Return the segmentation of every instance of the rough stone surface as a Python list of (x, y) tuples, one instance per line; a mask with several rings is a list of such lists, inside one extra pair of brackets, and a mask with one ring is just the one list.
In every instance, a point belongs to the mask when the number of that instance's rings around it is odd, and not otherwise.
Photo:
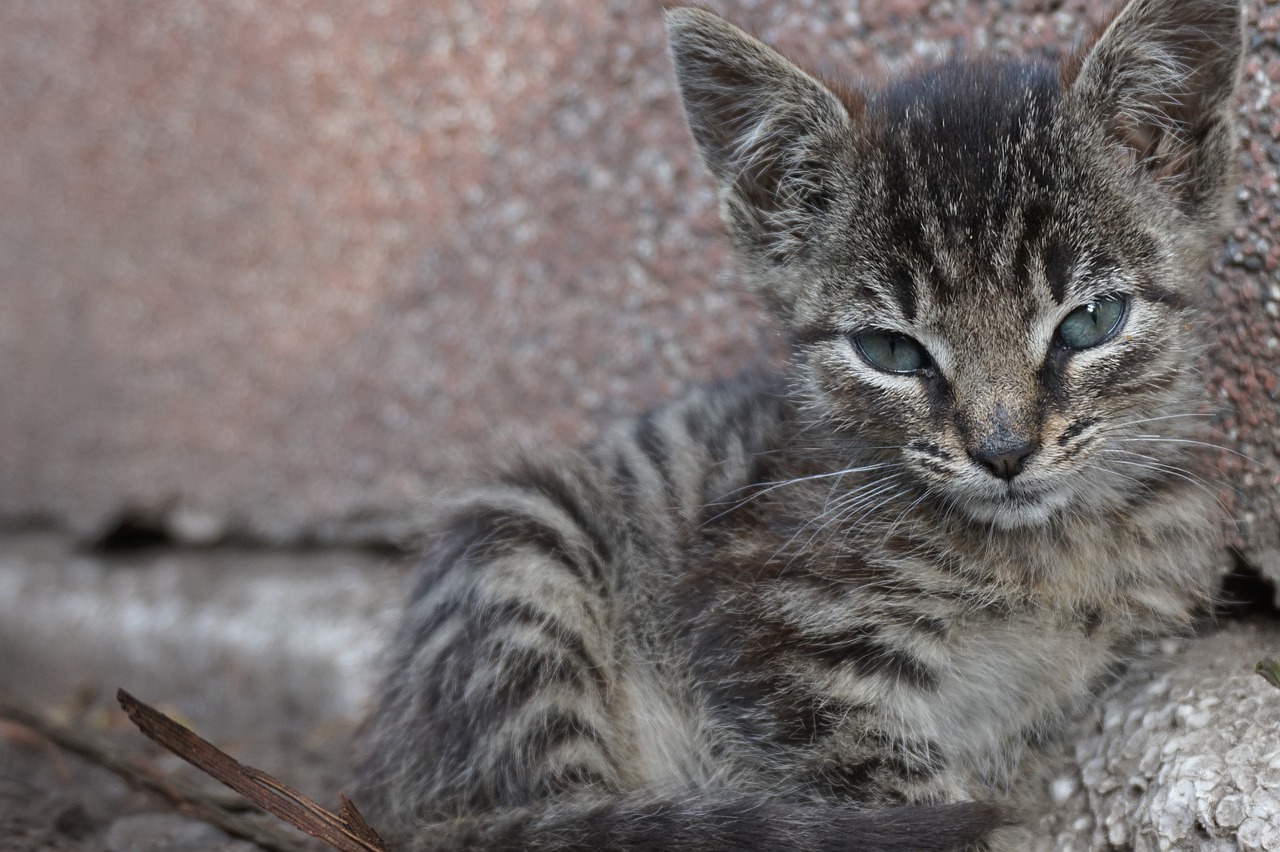
[(55, 537), (39, 534), (0, 538), (0, 684), (21, 684), (26, 699), (50, 704), (64, 698), (70, 687), (101, 694), (109, 703), (120, 686), (147, 700), (168, 702), (182, 713), (216, 719), (210, 734), (232, 736), (282, 711), (297, 712), (300, 726), (322, 718), (356, 718), (365, 707), (377, 651), (398, 616), (399, 575), (385, 558), (354, 551), (273, 552), (220, 548), (209, 550), (150, 549), (112, 555), (83, 553)]
[[(766, 362), (778, 336), (736, 284), (710, 198), (682, 124), (663, 46), (659, 2), (383, 0), (367, 3), (147, 0), (126, 4), (8, 0), (0, 11), (0, 387), (0, 519), (52, 521), (92, 537), (128, 516), (194, 543), (241, 536), (267, 541), (397, 539), (412, 528), (417, 500), (520, 441), (555, 448), (586, 438), (602, 422), (657, 402), (684, 386)], [(1217, 437), (1243, 455), (1222, 454), (1225, 506), (1238, 523), (1237, 544), (1250, 559), (1280, 577), (1280, 315), (1277, 164), (1280, 159), (1280, 2), (1250, 2), (1251, 47), (1241, 111), (1243, 183), (1232, 233), (1210, 280)], [(784, 48), (872, 78), (960, 47), (1029, 52), (1070, 43), (1104, 19), (1110, 0), (715, 2), (707, 3)]]
[(1223, 491), (1224, 504), (1236, 524), (1235, 542), (1246, 557), (1277, 585), (1276, 603), (1280, 606), (1280, 273), (1280, 240), (1276, 237), (1280, 222), (1280, 45), (1280, 3), (1246, 3), (1249, 13), (1249, 49), (1238, 113), (1242, 134), (1240, 165), (1243, 185), (1236, 197), (1240, 217), (1211, 276), (1211, 340), (1209, 381), (1218, 405), (1215, 426), (1216, 438), (1234, 451), (1220, 454), (1219, 465), (1228, 487)]
[(1070, 747), (1047, 786), (1048, 813), (1032, 845), (1041, 850), (1082, 850), (1210, 852), (1257, 852), (1280, 849), (1280, 691), (1253, 672), (1256, 662), (1266, 657), (1280, 658), (1280, 624), (1274, 622), (1230, 623), (1225, 629), (1189, 643), (1167, 658), (1133, 673), (1122, 690), (1102, 702), (1091, 716), (1078, 725)]

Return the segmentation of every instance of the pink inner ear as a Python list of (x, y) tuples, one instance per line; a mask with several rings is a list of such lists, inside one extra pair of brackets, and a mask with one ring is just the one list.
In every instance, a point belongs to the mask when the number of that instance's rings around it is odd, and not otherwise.
[(1149, 160), (1155, 155), (1164, 134), (1160, 127), (1150, 124), (1143, 124), (1126, 115), (1119, 115), (1114, 118), (1110, 127), (1111, 135), (1131, 153), (1131, 163), (1141, 163)]

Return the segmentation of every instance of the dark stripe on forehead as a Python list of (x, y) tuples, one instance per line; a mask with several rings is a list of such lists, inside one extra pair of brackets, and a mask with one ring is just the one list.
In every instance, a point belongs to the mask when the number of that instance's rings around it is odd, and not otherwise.
[(1078, 256), (1075, 249), (1060, 238), (1051, 240), (1044, 250), (1043, 259), (1046, 280), (1052, 297), (1059, 305), (1066, 304), (1068, 297), (1067, 292), (1071, 282)]
[(893, 296), (898, 303), (906, 320), (911, 323), (916, 319), (918, 312), (917, 298), (914, 283), (910, 271), (903, 267), (899, 266), (891, 270), (888, 277), (888, 285)]
[(1013, 272), (1015, 281), (1022, 282), (1029, 281), (1032, 252), (1037, 249), (1051, 211), (1051, 206), (1042, 200), (1033, 200), (1025, 206), (1022, 216), (1023, 229), (1017, 240)]

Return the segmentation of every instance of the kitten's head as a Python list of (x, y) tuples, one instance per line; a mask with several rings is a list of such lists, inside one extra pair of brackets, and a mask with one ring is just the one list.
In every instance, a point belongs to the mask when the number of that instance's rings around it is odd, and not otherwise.
[(1179, 445), (1156, 437), (1187, 435), (1182, 426), (1200, 398), (1191, 325), (1207, 248), (1215, 237), (1237, 143), (1229, 106), (1242, 58), (1242, 17), (1239, 0), (1131, 0), (1097, 38), (1060, 67), (1006, 60), (953, 61), (873, 92), (829, 85), (707, 11), (687, 7), (668, 11), (669, 35), (688, 121), (703, 158), (717, 183), (723, 218), (747, 276), (770, 309), (793, 332), (800, 390), (810, 414), (855, 446), (892, 446), (902, 474), (979, 520), (1010, 528), (1043, 522), (1058, 511), (1120, 503), (1176, 472)]

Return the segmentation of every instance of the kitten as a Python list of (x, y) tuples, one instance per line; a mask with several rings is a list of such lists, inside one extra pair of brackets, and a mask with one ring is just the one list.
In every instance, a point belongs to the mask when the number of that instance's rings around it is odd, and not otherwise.
[(549, 850), (951, 849), (977, 845), (1007, 818), (1001, 809), (1024, 753), (1050, 738), (1116, 675), (1137, 641), (1185, 628), (1209, 594), (1215, 550), (1212, 496), (1195, 473), (1195, 412), (1202, 399), (1192, 330), (1203, 262), (1216, 237), (1236, 141), (1229, 107), (1243, 51), (1240, 0), (1130, 0), (1095, 40), (1060, 66), (999, 59), (954, 60), (877, 90), (827, 84), (707, 11), (678, 7), (666, 13), (670, 42), (691, 133), (718, 188), (722, 216), (747, 279), (793, 339), (791, 371), (779, 382), (709, 388), (615, 429), (573, 458), (530, 458), (456, 506), (442, 523), (411, 596), (371, 728), (366, 807), (410, 849)]

